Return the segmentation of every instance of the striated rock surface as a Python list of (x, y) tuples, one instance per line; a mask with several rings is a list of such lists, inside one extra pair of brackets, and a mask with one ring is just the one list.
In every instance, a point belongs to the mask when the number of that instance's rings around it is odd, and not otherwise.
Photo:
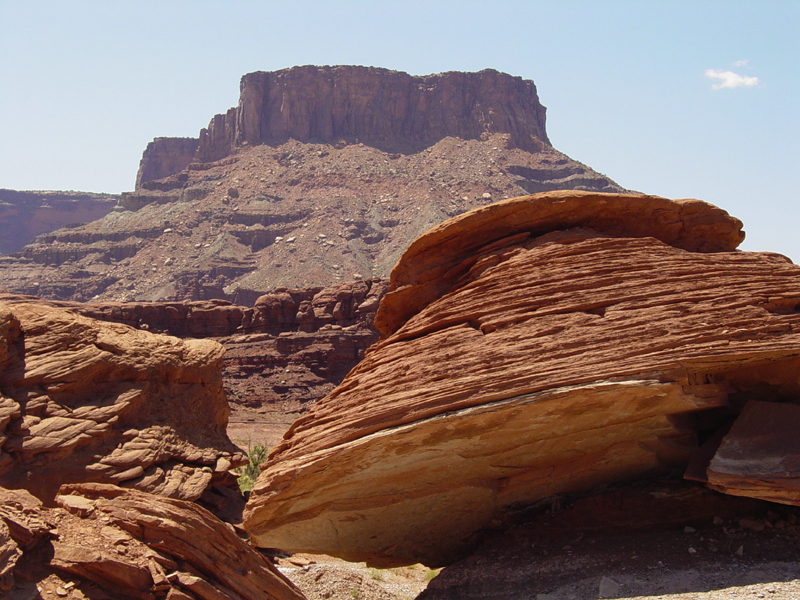
[[(728, 494), (764, 499), (784, 504), (800, 505), (800, 439), (797, 435), (797, 430), (800, 425), (800, 405), (751, 400), (747, 403), (727, 434), (723, 438), (707, 468), (706, 477), (710, 487)], [(795, 395), (795, 390), (785, 390), (785, 394)], [(795, 374), (800, 368), (800, 359), (795, 366)]]
[(156, 598), (218, 600), (301, 600), (305, 597), (265, 558), (242, 540), (225, 524), (196, 504), (109, 485), (85, 484), (65, 486), (57, 498), (58, 508), (47, 509), (25, 491), (10, 491), (0, 488), (0, 553), (4, 537), (14, 546), (14, 560), (4, 562), (0, 554), (0, 590), (10, 592), (13, 597), (38, 597), (48, 600), (59, 598), (133, 598), (147, 600)]
[[(182, 171), (193, 161), (198, 145), (198, 140), (194, 138), (174, 138), (163, 137), (155, 139), (147, 145), (143, 153), (136, 179), (135, 188), (139, 189), (154, 180), (158, 180)], [(158, 189), (157, 185), (152, 187)]]
[(249, 73), (241, 79), (239, 105), (225, 114), (216, 115), (207, 128), (201, 131), (197, 156), (200, 161), (215, 161), (230, 155), (237, 146), (254, 145), (291, 139), (319, 142), (359, 141), (388, 152), (416, 152), (446, 137), (477, 139), (496, 132), (510, 134), (513, 145), (534, 151), (549, 143), (545, 129), (545, 108), (540, 104), (535, 83), (489, 69), (475, 73), (451, 72), (418, 77), (401, 72), (371, 67), (347, 66), (303, 66), (272, 72)]
[[(675, 247), (696, 252), (732, 251), (745, 239), (741, 221), (702, 201), (690, 199), (675, 201), (653, 196), (557, 191), (537, 195), (534, 202), (527, 196), (499, 202), (454, 218), (432, 229), (411, 244), (392, 272), (390, 290), (376, 320), (376, 326), (385, 335), (390, 335), (425, 305), (449, 291), (455, 283), (481, 260), (500, 262), (502, 247), (519, 243), (528, 237), (579, 227), (591, 229), (615, 237), (652, 237)], [(481, 256), (497, 250), (496, 256)], [(479, 268), (483, 270), (492, 265), (484, 263)]]
[(226, 350), (223, 360), (223, 383), (226, 396), (233, 410), (231, 421), (263, 422), (266, 412), (299, 413), (332, 390), (363, 357), (365, 350), (379, 339), (373, 324), (378, 305), (388, 286), (388, 280), (369, 279), (320, 288), (278, 288), (258, 298), (252, 307), (239, 306), (223, 300), (187, 302), (99, 302), (85, 303), (45, 300), (35, 297), (0, 293), (0, 302), (44, 304), (104, 321), (120, 323), (140, 329), (182, 337), (210, 338), (221, 343)]
[[(411, 241), (442, 220), (501, 199), (546, 190), (575, 189), (608, 192), (624, 191), (614, 181), (554, 149), (547, 140), (544, 116), (533, 82), (492, 71), (414, 77), (404, 73), (361, 67), (299, 67), (273, 73), (252, 73), (243, 77), (239, 106), (214, 118), (200, 140), (156, 138), (143, 155), (136, 191), (123, 194), (116, 210), (96, 222), (44, 234), (12, 256), (0, 257), (0, 289), (54, 299), (84, 301), (171, 301), (224, 299), (246, 307), (274, 288), (321, 287), (386, 276)], [(186, 164), (191, 146), (200, 144), (193, 162)]]
[(223, 392), (221, 373), (223, 348), (211, 340), (182, 340), (166, 336), (158, 336), (123, 325), (98, 321), (58, 308), (28, 302), (0, 305), (0, 486), (25, 489), (49, 503), (62, 483), (107, 482), (187, 500), (197, 500), (213, 487), (233, 484), (229, 469), (246, 461), (225, 434), (229, 411)]
[[(785, 401), (800, 397), (796, 374), (800, 345), (800, 269), (780, 254), (732, 252), (742, 235), (739, 222), (707, 203), (627, 196), (581, 195), (580, 217), (546, 223), (524, 216), (545, 214), (560, 201), (571, 215), (575, 200), (544, 195), (512, 201), (519, 217), (492, 228), (493, 211), (485, 208), (443, 224), (419, 239), (396, 267), (377, 319), (386, 311), (385, 337), (329, 396), (293, 424), (262, 473), (245, 512), (245, 526), (254, 542), (262, 546), (326, 553), (378, 565), (447, 564), (468, 553), (485, 530), (501, 526), (509, 513), (551, 497), (666, 470), (682, 472), (699, 442), (730, 419), (752, 398)], [(424, 291), (403, 295), (406, 284)], [(615, 220), (608, 209), (623, 206)]]
[(0, 189), (0, 255), (17, 252), (33, 241), (36, 236), (50, 232), (63, 227), (73, 228), (87, 222), (99, 219), (108, 214), (117, 203), (118, 196), (109, 194), (59, 191), (23, 191)]

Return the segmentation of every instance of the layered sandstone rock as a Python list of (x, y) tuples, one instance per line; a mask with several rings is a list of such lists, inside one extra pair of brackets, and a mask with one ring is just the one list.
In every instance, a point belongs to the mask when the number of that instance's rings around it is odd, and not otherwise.
[(123, 325), (97, 321), (63, 309), (29, 302), (0, 305), (0, 484), (9, 488), (23, 488), (49, 503), (62, 483), (107, 482), (187, 500), (197, 500), (214, 485), (228, 486), (233, 480), (228, 471), (246, 460), (225, 434), (229, 411), (223, 392), (221, 373), (223, 348), (211, 340), (182, 340), (166, 336), (158, 336)]
[(102, 218), (112, 210), (118, 201), (118, 196), (109, 194), (55, 191), (23, 191), (0, 189), (0, 254), (8, 254), (20, 251), (26, 244), (31, 243), (36, 236), (47, 233), (66, 226), (74, 227), (87, 222)]
[(545, 129), (545, 108), (540, 104), (534, 83), (489, 69), (476, 73), (453, 72), (417, 77), (401, 72), (370, 67), (348, 66), (321, 67), (303, 66), (272, 72), (249, 73), (242, 78), (239, 106), (223, 115), (216, 115), (207, 128), (201, 131), (197, 155), (200, 161), (218, 160), (231, 154), (235, 147), (293, 139), (319, 142), (358, 141), (391, 152), (418, 151), (448, 136), (471, 140), (493, 133), (509, 133), (515, 145), (533, 151), (549, 144)]
[(163, 137), (155, 139), (148, 144), (143, 154), (137, 174), (135, 188), (139, 189), (149, 182), (160, 179), (184, 170), (193, 161), (198, 145), (198, 140), (194, 138), (168, 138)]
[(36, 297), (0, 293), (0, 302), (42, 304), (71, 311), (87, 317), (180, 337), (211, 338), (223, 345), (226, 351), (223, 361), (223, 383), (226, 396), (234, 411), (232, 420), (249, 421), (265, 420), (258, 413), (279, 411), (289, 413), (302, 412), (333, 389), (363, 357), (366, 349), (379, 339), (373, 324), (378, 305), (388, 286), (388, 280), (369, 279), (320, 288), (278, 288), (259, 297), (251, 308), (220, 300), (189, 302), (101, 302), (85, 303), (45, 300)]
[[(214, 118), (200, 140), (157, 138), (143, 155), (136, 191), (123, 194), (115, 210), (98, 221), (42, 235), (13, 256), (0, 257), (0, 289), (54, 299), (82, 301), (192, 301), (222, 299), (248, 306), (272, 289), (330, 286), (355, 279), (386, 277), (410, 242), (442, 220), (501, 199), (545, 190), (576, 189), (609, 192), (625, 191), (614, 181), (554, 149), (547, 140), (544, 116), (533, 82), (492, 71), (414, 77), (404, 73), (363, 67), (299, 67), (271, 73), (252, 73), (243, 77), (239, 106)], [(186, 164), (193, 144), (200, 143), (194, 161)]]
[[(784, 504), (800, 505), (800, 439), (796, 433), (800, 422), (800, 405), (750, 400), (723, 439), (707, 466), (705, 479), (710, 487), (728, 494), (765, 499)], [(791, 389), (783, 392), (796, 399), (796, 389)], [(800, 372), (800, 359), (794, 366), (794, 373)]]
[[(27, 492), (0, 489), (0, 591), (10, 591), (17, 597), (38, 597), (49, 600), (61, 597), (122, 598), (183, 600), (194, 598), (206, 600), (232, 599), (237, 600), (302, 600), (303, 595), (261, 555), (244, 542), (225, 524), (196, 504), (108, 485), (85, 484), (65, 486), (57, 498), (58, 508), (47, 509)], [(4, 541), (11, 553), (3, 565)]]
[(695, 200), (674, 201), (642, 196), (588, 195), (532, 196), (485, 208), (440, 225), (413, 244), (395, 270), (377, 319), (386, 336), (329, 396), (293, 425), (263, 471), (246, 511), (245, 525), (255, 543), (270, 547), (321, 552), (380, 565), (411, 563), (448, 564), (470, 550), (482, 530), (501, 525), (507, 514), (556, 494), (584, 491), (599, 485), (671, 469), (681, 473), (701, 439), (733, 417), (749, 398), (785, 400), (799, 397), (795, 361), (800, 351), (800, 269), (778, 254), (733, 252), (743, 235), (740, 222), (715, 207)]

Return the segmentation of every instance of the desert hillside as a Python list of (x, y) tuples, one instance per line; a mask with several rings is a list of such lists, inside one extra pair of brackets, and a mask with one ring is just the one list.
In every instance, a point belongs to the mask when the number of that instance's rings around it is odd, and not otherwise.
[(419, 77), (382, 69), (355, 67), (298, 67), (274, 73), (254, 73), (243, 76), (239, 106), (213, 118), (197, 140), (158, 138), (144, 152), (135, 191), (123, 194), (118, 206), (103, 219), (40, 236), (16, 255), (0, 259), (0, 289), (62, 300), (136, 301), (225, 299), (249, 306), (261, 295), (276, 287), (324, 286), (347, 281), (387, 276), (405, 248), (428, 228), (453, 216), (504, 198), (557, 189), (621, 192), (621, 186), (552, 148), (545, 132), (545, 113), (532, 82), (489, 70), (476, 73), (450, 73)]

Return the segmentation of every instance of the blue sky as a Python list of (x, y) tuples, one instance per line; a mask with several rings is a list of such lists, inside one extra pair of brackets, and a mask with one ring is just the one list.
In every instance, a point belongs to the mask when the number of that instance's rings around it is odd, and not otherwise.
[(132, 189), (142, 150), (154, 136), (196, 136), (213, 115), (237, 104), (239, 78), (246, 72), (309, 64), (362, 64), (396, 69), (419, 75), (452, 70), (471, 71), (492, 68), (534, 80), (547, 113), (549, 138), (555, 147), (631, 189), (671, 197), (695, 197), (717, 204), (744, 221), (748, 236), (743, 249), (780, 251), (800, 263), (800, 205), (796, 182), (800, 166), (800, 1), (550, 1), (304, 1), (74, 1), (0, 0), (0, 189), (65, 189), (116, 192)]

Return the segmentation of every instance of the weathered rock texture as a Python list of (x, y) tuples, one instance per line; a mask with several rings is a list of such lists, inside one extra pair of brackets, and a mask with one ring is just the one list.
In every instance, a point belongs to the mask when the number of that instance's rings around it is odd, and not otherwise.
[[(257, 545), (321, 552), (380, 565), (412, 563), (444, 565), (468, 553), (481, 531), (500, 524), (509, 512), (557, 494), (580, 491), (664, 469), (683, 470), (702, 437), (735, 414), (748, 399), (788, 400), (800, 397), (796, 367), (800, 349), (800, 269), (778, 254), (733, 252), (742, 237), (741, 223), (713, 206), (694, 200), (674, 201), (641, 196), (613, 196), (583, 195), (578, 217), (551, 222), (526, 215), (550, 214), (550, 207), (560, 202), (569, 216), (578, 204), (570, 197), (534, 196), (485, 208), (440, 226), (416, 242), (393, 272), (390, 289), (378, 312), (386, 336), (337, 388), (292, 426), (264, 469), (245, 512), (245, 526)], [(519, 217), (498, 225), (495, 217), (511, 204)]]
[(223, 360), (223, 383), (226, 396), (233, 409), (232, 420), (260, 421), (266, 412), (299, 413), (331, 391), (363, 357), (365, 350), (379, 339), (373, 323), (379, 302), (386, 291), (388, 280), (369, 279), (320, 288), (278, 288), (258, 298), (252, 307), (239, 306), (220, 300), (189, 302), (101, 302), (85, 303), (45, 300), (35, 297), (0, 293), (0, 302), (42, 304), (71, 311), (87, 317), (180, 337), (210, 338), (221, 343), (226, 350)]
[(547, 140), (543, 112), (533, 82), (490, 71), (413, 77), (404, 73), (360, 67), (300, 67), (272, 73), (255, 73), (244, 76), (239, 106), (215, 118), (202, 136), (194, 162), (184, 165), (194, 140), (158, 138), (144, 152), (137, 191), (123, 194), (117, 209), (98, 222), (45, 234), (13, 256), (0, 257), (0, 289), (60, 300), (148, 301), (225, 299), (248, 307), (273, 288), (321, 287), (358, 279), (386, 277), (409, 243), (432, 226), (448, 218), (499, 199), (555, 189), (576, 189), (612, 192), (624, 191), (617, 183), (555, 150)]
[(513, 145), (534, 151), (549, 143), (545, 129), (545, 108), (540, 104), (534, 83), (489, 69), (476, 73), (453, 72), (417, 77), (401, 72), (369, 67), (345, 66), (326, 67), (304, 66), (273, 72), (256, 72), (245, 75), (241, 80), (239, 105), (225, 114), (216, 115), (207, 128), (201, 131), (197, 156), (200, 161), (215, 161), (230, 155), (236, 147), (297, 139), (304, 142), (336, 143), (340, 141), (361, 142), (388, 152), (416, 152), (445, 138), (478, 139), (496, 132), (510, 134)]
[(232, 482), (229, 469), (246, 461), (225, 434), (229, 411), (223, 392), (221, 373), (223, 348), (211, 340), (182, 340), (166, 336), (158, 336), (123, 325), (97, 321), (62, 309), (27, 302), (14, 304), (0, 302), (0, 486), (25, 489), (49, 503), (62, 483), (107, 482), (187, 500), (197, 500), (217, 484), (224, 487)]
[(21, 191), (0, 189), (0, 254), (8, 254), (17, 252), (33, 241), (36, 236), (64, 227), (74, 227), (84, 223), (102, 218), (110, 212), (117, 203), (118, 195), (77, 192), (39, 191)]
[(143, 187), (146, 183), (164, 178), (182, 171), (193, 161), (198, 145), (198, 138), (168, 138), (162, 137), (155, 139), (147, 145), (142, 157), (136, 178), (135, 189)]
[[(303, 595), (260, 554), (240, 539), (228, 526), (194, 503), (166, 498), (110, 485), (86, 484), (65, 486), (56, 500), (59, 508), (45, 509), (40, 502), (23, 490), (10, 491), (0, 488), (0, 591), (10, 591), (13, 597), (37, 597), (49, 600), (60, 598), (133, 598), (147, 600), (156, 598), (218, 600), (302, 600)], [(3, 550), (10, 547), (11, 558), (3, 564)]]
[[(796, 404), (781, 404), (756, 400), (748, 402), (728, 433), (723, 438), (706, 471), (709, 487), (729, 494), (766, 499), (777, 503), (800, 505), (800, 438), (797, 431), (800, 426), (800, 407)], [(795, 364), (795, 374), (800, 370), (800, 359)], [(794, 390), (784, 392), (794, 395)]]

